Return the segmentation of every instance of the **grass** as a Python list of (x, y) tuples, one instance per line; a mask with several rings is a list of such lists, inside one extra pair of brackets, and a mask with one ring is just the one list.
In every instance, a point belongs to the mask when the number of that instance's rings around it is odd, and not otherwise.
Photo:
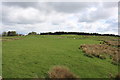
[(99, 39), (99, 37), (87, 36), (69, 35), (64, 35), (60, 36), (56, 35), (52, 36), (53, 35), (45, 35), (47, 36), (41, 35), (37, 35), (35, 36), (23, 36), (19, 38), (23, 38), (22, 39), (6, 41), (3, 41), (2, 47), (3, 55), (2, 53), (3, 60), (2, 64), (3, 68), (3, 71), (2, 76), (5, 78), (43, 78), (47, 77), (47, 72), (54, 66), (58, 66), (56, 65), (68, 67), (70, 70), (70, 71), (74, 73), (81, 78), (108, 78), (110, 73), (111, 73), (114, 75), (118, 73), (118, 66), (111, 64), (108, 59), (103, 60), (96, 58), (91, 58), (84, 56), (84, 54), (80, 48), (79, 50), (79, 46), (83, 44), (98, 44), (102, 41), (97, 40)]

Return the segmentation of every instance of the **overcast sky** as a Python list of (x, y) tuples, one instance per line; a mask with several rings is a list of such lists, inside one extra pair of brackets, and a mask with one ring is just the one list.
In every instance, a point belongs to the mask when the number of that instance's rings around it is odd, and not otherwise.
[(26, 34), (29, 32), (34, 31), (38, 33), (43, 32), (53, 32), (58, 31), (77, 32), (88, 32), (92, 33), (113, 34), (118, 34), (118, 3), (116, 2), (3, 2), (2, 5), (2, 31), (6, 31), (13, 30), (17, 31), (19, 33)]

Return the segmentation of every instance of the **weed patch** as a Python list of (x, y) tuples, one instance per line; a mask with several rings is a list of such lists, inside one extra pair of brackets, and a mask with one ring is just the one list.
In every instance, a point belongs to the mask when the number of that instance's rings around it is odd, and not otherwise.
[(113, 41), (105, 41), (102, 43), (104, 43), (108, 45), (120, 47), (120, 42), (117, 40)]
[(106, 59), (106, 56), (104, 55), (108, 55), (112, 57), (113, 62), (120, 62), (119, 56), (120, 57), (118, 54), (118, 50), (119, 48), (112, 47), (104, 44), (91, 44), (93, 45), (83, 44), (85, 45), (81, 45), (80, 47), (83, 51), (85, 54), (86, 55), (90, 57), (94, 57), (93, 56), (97, 57), (101, 59)]
[(71, 72), (70, 71), (68, 68), (59, 66), (55, 66), (57, 67), (53, 67), (48, 73), (49, 78), (78, 78)]

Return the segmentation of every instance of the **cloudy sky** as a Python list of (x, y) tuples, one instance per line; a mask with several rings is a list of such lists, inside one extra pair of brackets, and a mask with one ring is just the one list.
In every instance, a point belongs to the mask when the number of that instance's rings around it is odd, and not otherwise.
[(116, 2), (3, 2), (2, 5), (2, 31), (6, 31), (13, 30), (17, 31), (19, 33), (26, 34), (29, 32), (34, 31), (38, 33), (43, 32), (53, 32), (58, 31), (77, 32), (88, 32), (92, 33), (113, 34), (118, 34), (118, 3)]

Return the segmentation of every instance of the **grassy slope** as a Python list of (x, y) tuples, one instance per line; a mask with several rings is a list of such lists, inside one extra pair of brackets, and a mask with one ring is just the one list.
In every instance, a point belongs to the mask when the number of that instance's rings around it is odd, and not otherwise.
[[(97, 44), (101, 41), (96, 41), (91, 38), (87, 39), (88, 38), (82, 39), (64, 38), (58, 38), (58, 36), (26, 36), (25, 38), (17, 40), (3, 42), (3, 77), (10, 78), (16, 78), (14, 77), (21, 78), (28, 78), (39, 77), (43, 77), (43, 78), (47, 76), (47, 73), (50, 68), (56, 65), (62, 65), (68, 67), (73, 72), (77, 75), (82, 78), (100, 78), (100, 77), (104, 78), (108, 77), (109, 73), (115, 74), (118, 70), (117, 71), (117, 66), (110, 63), (109, 60), (103, 60), (96, 58), (90, 58), (83, 55), (83, 52), (79, 49), (80, 44)], [(72, 36), (75, 37), (81, 37), (79, 36)]]

